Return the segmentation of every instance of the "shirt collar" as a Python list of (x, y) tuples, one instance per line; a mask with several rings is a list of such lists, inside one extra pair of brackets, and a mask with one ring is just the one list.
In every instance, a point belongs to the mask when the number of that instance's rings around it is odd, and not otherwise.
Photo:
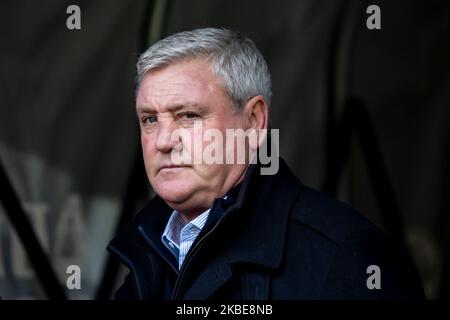
[(200, 230), (202, 230), (205, 224), (210, 211), (210, 209), (208, 209), (200, 215), (198, 216), (194, 219), (189, 222), (190, 223), (197, 227)]
[[(184, 221), (180, 213), (176, 210), (173, 211), (171, 215), (163, 233), (161, 237), (162, 242), (166, 245), (168, 240), (175, 246), (177, 250), (179, 250), (180, 240), (180, 235), (183, 228), (189, 224), (194, 225), (198, 230), (198, 234), (202, 230), (207, 220), (210, 210), (208, 209), (188, 223)], [(168, 248), (172, 251), (174, 248), (171, 246)]]

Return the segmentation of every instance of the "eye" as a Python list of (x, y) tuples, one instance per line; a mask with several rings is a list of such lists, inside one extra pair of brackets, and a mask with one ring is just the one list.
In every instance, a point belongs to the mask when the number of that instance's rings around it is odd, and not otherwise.
[(147, 116), (149, 117), (145, 117), (143, 120), (143, 123), (146, 124), (152, 124), (157, 122), (157, 117), (155, 116)]
[(198, 116), (198, 115), (194, 113), (190, 112), (186, 113), (184, 113), (180, 115), (180, 118), (183, 120), (193, 120), (199, 117)]

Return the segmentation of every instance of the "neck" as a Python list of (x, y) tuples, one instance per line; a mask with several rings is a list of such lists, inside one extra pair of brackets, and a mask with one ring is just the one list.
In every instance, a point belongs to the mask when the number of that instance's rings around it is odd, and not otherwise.
[(199, 209), (187, 212), (179, 212), (182, 218), (185, 223), (188, 223), (200, 215), (208, 209), (209, 208), (201, 208), (203, 209)]

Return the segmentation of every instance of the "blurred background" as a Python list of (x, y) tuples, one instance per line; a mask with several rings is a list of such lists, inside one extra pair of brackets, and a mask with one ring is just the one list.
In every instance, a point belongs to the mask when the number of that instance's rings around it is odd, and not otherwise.
[[(450, 200), (450, 59), (450, 1), (425, 1), (287, 0), (283, 1), (255, 0), (117, 0), (73, 1), (47, 0), (43, 1), (1, 1), (0, 9), (0, 295), (4, 299), (108, 299), (122, 280), (125, 270), (109, 259), (105, 248), (118, 229), (136, 213), (152, 195), (142, 164), (138, 126), (134, 106), (135, 59), (152, 43), (174, 32), (202, 27), (224, 27), (240, 31), (254, 40), (268, 62), (273, 81), (272, 126), (280, 129), (280, 152), (303, 183), (351, 204), (376, 224), (405, 243), (420, 273), (428, 299), (448, 298), (450, 294)], [(68, 265), (78, 265), (81, 271), (81, 289), (69, 290), (66, 285)], [(368, 29), (367, 24), (372, 14), (366, 11), (371, 4), (380, 7), (380, 29)], [(74, 18), (67, 8), (76, 4), (80, 10), (80, 29), (69, 30), (66, 24)]]

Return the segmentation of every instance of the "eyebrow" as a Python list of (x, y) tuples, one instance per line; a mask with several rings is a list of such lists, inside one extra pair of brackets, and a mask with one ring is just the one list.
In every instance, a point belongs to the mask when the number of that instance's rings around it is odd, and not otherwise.
[[(168, 107), (167, 106), (167, 111), (171, 112), (175, 112), (181, 109), (190, 108), (195, 108), (197, 112), (201, 112), (207, 109), (203, 106), (195, 103), (177, 103)], [(156, 110), (150, 106), (145, 106), (139, 105), (137, 108), (137, 112), (140, 113), (156, 113)]]

